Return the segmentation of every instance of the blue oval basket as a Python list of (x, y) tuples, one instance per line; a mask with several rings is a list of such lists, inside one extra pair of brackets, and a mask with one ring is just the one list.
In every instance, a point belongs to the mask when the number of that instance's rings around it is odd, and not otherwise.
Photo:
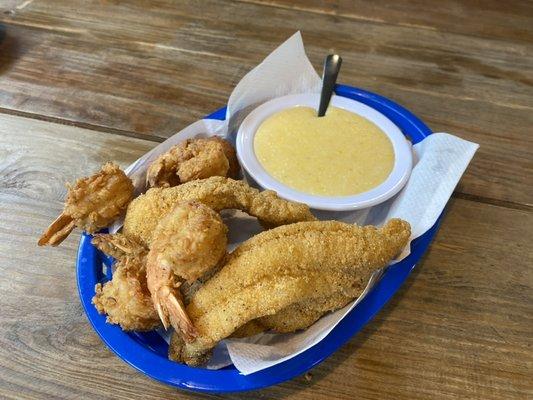
[[(88, 318), (94, 329), (105, 343), (116, 355), (136, 369), (150, 377), (166, 384), (191, 391), (219, 393), (244, 391), (264, 388), (293, 378), (307, 371), (320, 363), (350, 339), (380, 310), (399, 288), (426, 251), (439, 226), (442, 214), (435, 225), (426, 233), (411, 243), (411, 253), (407, 258), (387, 269), (379, 283), (371, 291), (334, 329), (324, 340), (296, 357), (262, 371), (245, 376), (232, 366), (219, 370), (210, 370), (190, 367), (167, 360), (168, 344), (155, 332), (142, 333), (124, 332), (116, 325), (107, 324), (105, 316), (98, 314), (91, 301), (95, 293), (95, 284), (111, 279), (111, 267), (112, 259), (108, 258), (91, 245), (91, 235), (82, 234), (77, 260), (77, 280), (80, 299)], [(363, 103), (381, 112), (394, 122), (413, 143), (418, 143), (432, 133), (430, 129), (419, 119), (409, 111), (388, 99), (373, 93), (345, 85), (338, 85), (335, 90), (337, 94)], [(205, 118), (223, 120), (227, 111), (223, 108)], [(107, 266), (105, 275), (102, 269), (102, 263)]]

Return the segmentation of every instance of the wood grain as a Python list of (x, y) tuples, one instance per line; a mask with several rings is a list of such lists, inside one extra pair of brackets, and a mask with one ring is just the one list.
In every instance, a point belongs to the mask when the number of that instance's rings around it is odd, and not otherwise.
[[(325, 52), (336, 51), (344, 56), (343, 82), (381, 93), (403, 104), (425, 120), (433, 130), (450, 132), (479, 143), (481, 147), (458, 190), (466, 196), (487, 202), (532, 208), (533, 188), (528, 172), (533, 168), (533, 145), (528, 130), (533, 123), (533, 47), (529, 27), (533, 21), (529, 4), (499, 6), (494, 1), (480, 6), (472, 2), (441, 2), (437, 7), (423, 8), (414, 0), (393, 5), (340, 2), (268, 2), (274, 5), (218, 1), (152, 1), (149, 10), (143, 0), (129, 2), (52, 0), (31, 2), (19, 9), (15, 6), (27, 3), (21, 0), (0, 7), (0, 20), (7, 26), (7, 36), (0, 48), (0, 107), (7, 111), (139, 137), (161, 140), (193, 121), (224, 104), (232, 88), (244, 74), (280, 43), (297, 30), (302, 29), (309, 57), (318, 69)], [(480, 15), (471, 25), (463, 22), (472, 15)]]
[[(230, 395), (223, 398), (352, 399), (419, 399), (432, 398), (523, 399), (533, 395), (530, 373), (533, 365), (533, 254), (529, 245), (533, 231), (533, 216), (531, 212), (504, 208), (456, 198), (450, 204), (441, 229), (428, 254), (402, 289), (366, 328), (339, 351), (312, 371), (310, 375), (266, 390), (239, 395)], [(123, 363), (109, 351), (92, 330), (77, 298), (74, 264), (78, 235), (74, 234), (58, 248), (38, 248), (35, 244), (40, 233), (60, 210), (65, 191), (62, 183), (95, 170), (106, 160), (113, 159), (124, 166), (154, 146), (152, 142), (12, 116), (0, 115), (0, 274), (0, 397), (8, 399), (79, 398), (124, 399), (219, 398), (223, 396), (199, 396), (176, 391), (147, 378)]]
[(486, 0), (481, 3), (474, 0), (453, 0), (434, 2), (429, 6), (424, 0), (403, 0), (391, 2), (384, 0), (379, 0), (370, 2), (359, 0), (238, 0), (246, 2), (285, 8), (293, 10), (323, 14), (369, 22), (412, 27), (446, 33), (455, 33), (482, 37), (492, 39), (510, 40), (514, 42), (533, 42), (533, 33), (530, 28), (533, 16), (533, 3), (515, 0), (503, 2), (495, 0)]
[(403, 288), (362, 332), (308, 375), (263, 391), (223, 398), (388, 399), (464, 398), (487, 399), (532, 398), (533, 340), (533, 254), (530, 243), (533, 232), (533, 142), (530, 132), (533, 121), (533, 9), (532, 2), (449, 0), (429, 4), (421, 1), (270, 0), (208, 1), (138, 0), (7, 0), (0, 3), (0, 271), (0, 399), (77, 398), (129, 399), (222, 398), (187, 394), (154, 382), (121, 362), (100, 341), (85, 318), (77, 296), (74, 267), (78, 235), (73, 235), (59, 249), (36, 248), (37, 236), (58, 213), (65, 193), (64, 183), (95, 170), (110, 158), (125, 166), (182, 127), (223, 105), (236, 82), (251, 68), (296, 30), (302, 30), (309, 57), (318, 70), (325, 53), (336, 51), (345, 57), (341, 81), (386, 95), (411, 109), (436, 131), (448, 131), (482, 145), (458, 188), (432, 248)]

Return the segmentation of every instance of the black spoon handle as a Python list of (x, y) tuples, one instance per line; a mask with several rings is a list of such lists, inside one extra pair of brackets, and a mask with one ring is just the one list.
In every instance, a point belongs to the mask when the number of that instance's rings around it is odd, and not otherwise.
[(339, 71), (342, 63), (342, 59), (339, 55), (331, 54), (326, 57), (324, 63), (324, 67), (322, 81), (322, 86), (319, 109), (318, 110), (318, 117), (324, 116), (328, 107), (336, 82)]

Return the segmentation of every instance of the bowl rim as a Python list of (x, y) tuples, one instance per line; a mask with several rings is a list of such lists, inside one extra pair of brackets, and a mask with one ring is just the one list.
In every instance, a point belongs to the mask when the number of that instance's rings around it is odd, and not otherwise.
[(413, 163), (411, 146), (397, 125), (382, 113), (358, 101), (340, 96), (333, 96), (330, 104), (334, 106), (361, 116), (373, 123), (387, 135), (393, 147), (395, 158), (392, 170), (384, 182), (369, 190), (355, 195), (343, 196), (324, 196), (308, 194), (285, 185), (270, 174), (262, 165), (255, 154), (254, 145), (255, 136), (261, 124), (269, 117), (276, 113), (289, 108), (304, 106), (316, 109), (320, 95), (315, 93), (303, 93), (284, 96), (273, 99), (262, 104), (253, 110), (242, 122), (237, 133), (236, 140), (237, 155), (243, 168), (249, 176), (263, 188), (276, 191), (280, 197), (293, 201), (304, 203), (315, 209), (337, 211), (355, 210), (369, 207), (382, 203), (399, 192), (406, 183), (410, 175)]

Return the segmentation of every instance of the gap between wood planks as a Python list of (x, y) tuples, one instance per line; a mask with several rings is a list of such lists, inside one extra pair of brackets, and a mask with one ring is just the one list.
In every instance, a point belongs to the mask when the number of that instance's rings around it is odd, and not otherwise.
[[(134, 132), (97, 125), (69, 120), (37, 114), (4, 108), (0, 107), (0, 113), (17, 116), (70, 126), (106, 133), (158, 143), (162, 142), (167, 139), (156, 136), (140, 134)], [(460, 192), (454, 191), (452, 197), (485, 204), (511, 209), (533, 212), (533, 205), (513, 202)]]
[(23, 111), (10, 109), (2, 107), (0, 107), (0, 114), (5, 114), (23, 117), (38, 120), (81, 128), (100, 132), (116, 134), (117, 135), (159, 143), (163, 142), (167, 138), (155, 136), (150, 134), (142, 134), (130, 131), (114, 128), (88, 123), (71, 120)]

